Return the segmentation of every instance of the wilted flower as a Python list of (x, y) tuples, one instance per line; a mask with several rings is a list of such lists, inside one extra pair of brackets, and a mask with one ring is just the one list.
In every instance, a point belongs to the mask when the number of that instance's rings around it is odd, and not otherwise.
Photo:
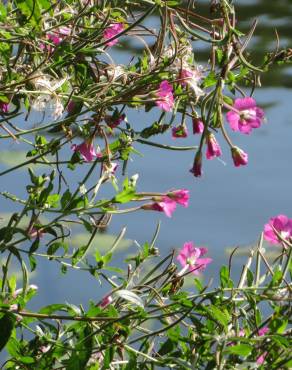
[(189, 190), (183, 189), (179, 189), (181, 190), (175, 190), (168, 193), (167, 196), (176, 202), (184, 207), (188, 207), (189, 197)]
[(82, 143), (78, 145), (74, 144), (71, 147), (71, 149), (75, 152), (79, 152), (85, 162), (89, 162), (95, 159), (96, 158), (100, 158), (101, 156), (101, 154), (96, 152), (96, 150), (93, 145), (91, 141), (89, 140), (90, 141), (85, 141)]
[(231, 129), (235, 131), (239, 131), (245, 134), (249, 134), (252, 130), (252, 129), (260, 127), (261, 124), (264, 118), (264, 111), (260, 108), (256, 106), (256, 102), (253, 98), (249, 97), (242, 98), (236, 99), (231, 110), (227, 113), (226, 118), (230, 125)]
[(172, 128), (172, 137), (175, 138), (186, 138), (188, 135), (188, 131), (186, 126), (182, 125), (175, 127)]
[(220, 146), (215, 137), (213, 133), (208, 132), (206, 138), (207, 149), (206, 154), (206, 158), (210, 160), (216, 157), (217, 157), (221, 156), (222, 152)]
[(190, 170), (191, 174), (192, 172), (195, 177), (201, 177), (202, 175), (202, 155), (201, 151), (198, 151), (195, 157), (193, 166)]
[(32, 82), (37, 90), (40, 90), (41, 92), (39, 96), (33, 100), (32, 106), (35, 110), (39, 111), (43, 111), (49, 109), (52, 113), (52, 115), (55, 120), (59, 118), (63, 114), (64, 108), (62, 103), (56, 92), (64, 83), (68, 79), (66, 78), (59, 80), (57, 80), (48, 75), (40, 74), (39, 76), (32, 80)]
[(165, 80), (160, 83), (159, 89), (157, 92), (158, 99), (155, 102), (158, 107), (167, 112), (172, 110), (174, 103), (173, 89), (171, 84), (167, 83), (169, 82)]
[(126, 116), (125, 114), (121, 114), (120, 116), (115, 117), (115, 115), (111, 116), (105, 116), (105, 121), (110, 128), (115, 128), (121, 124), (125, 118)]
[(177, 259), (181, 264), (183, 268), (188, 267), (193, 274), (197, 275), (206, 268), (207, 265), (212, 262), (212, 258), (200, 258), (208, 252), (208, 249), (204, 247), (195, 247), (193, 243), (194, 242), (186, 242), (184, 244), (177, 257)]
[(204, 91), (199, 87), (199, 83), (202, 77), (201, 67), (200, 69), (199, 67), (195, 69), (190, 67), (190, 66), (185, 67), (187, 68), (182, 68), (179, 75), (179, 78), (181, 85), (185, 86), (189, 86), (193, 91), (196, 97), (200, 97), (200, 96), (204, 95)]
[(103, 172), (108, 174), (109, 177), (114, 176), (116, 171), (119, 166), (118, 163), (114, 162), (110, 162), (108, 165), (106, 162), (104, 162), (102, 168), (103, 168)]
[(292, 236), (292, 219), (290, 219), (285, 215), (281, 215), (281, 214), (271, 219), (270, 218), (269, 223), (265, 224), (264, 229), (264, 237), (269, 243), (274, 244), (278, 244), (282, 242), (282, 240), (277, 236), (276, 232), (280, 235), (282, 239), (289, 241)]
[[(124, 30), (124, 26), (123, 23), (112, 23), (103, 33), (103, 35), (104, 39), (108, 40), (116, 36)], [(109, 41), (105, 44), (108, 46), (112, 46), (118, 43), (118, 38), (115, 39), (110, 41)]]
[(248, 154), (244, 152), (244, 151), (237, 147), (232, 147), (231, 150), (232, 158), (235, 166), (238, 167), (244, 165), (246, 165), (248, 162)]
[(197, 118), (193, 118), (192, 120), (193, 130), (193, 134), (200, 134), (202, 133), (204, 129), (204, 125), (201, 119)]

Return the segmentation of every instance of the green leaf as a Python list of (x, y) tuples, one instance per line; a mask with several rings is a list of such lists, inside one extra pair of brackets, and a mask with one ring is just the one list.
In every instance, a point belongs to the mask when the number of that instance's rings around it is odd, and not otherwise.
[(60, 201), (61, 203), (62, 208), (64, 209), (67, 205), (71, 199), (72, 196), (70, 191), (68, 190), (70, 189), (67, 189), (62, 196)]
[(204, 307), (204, 308), (209, 314), (211, 319), (218, 321), (221, 324), (226, 328), (230, 320), (230, 316), (226, 309), (221, 309), (213, 305), (212, 306)]
[(37, 28), (41, 28), (41, 21), (40, 23), (41, 17), (41, 13), (39, 5), (39, 2), (36, 0), (15, 0), (15, 2), (18, 8), (26, 19), (26, 23), (28, 21), (34, 26)]
[(203, 83), (203, 87), (206, 88), (213, 86), (217, 83), (217, 77), (215, 72), (211, 71), (205, 79)]
[(231, 287), (233, 286), (233, 282), (230, 279), (229, 274), (229, 270), (227, 266), (222, 266), (222, 267), (220, 271), (220, 280), (222, 288)]
[(0, 336), (0, 352), (5, 347), (12, 333), (15, 323), (15, 316), (11, 313), (8, 312), (7, 314), (6, 312), (0, 320), (1, 335)]
[(125, 189), (114, 197), (113, 201), (117, 203), (126, 203), (130, 201), (134, 198), (136, 193), (134, 188), (129, 188)]
[(229, 347), (226, 351), (228, 353), (234, 354), (246, 357), (247, 356), (250, 354), (253, 348), (251, 345), (247, 344), (240, 344), (238, 345), (234, 345)]

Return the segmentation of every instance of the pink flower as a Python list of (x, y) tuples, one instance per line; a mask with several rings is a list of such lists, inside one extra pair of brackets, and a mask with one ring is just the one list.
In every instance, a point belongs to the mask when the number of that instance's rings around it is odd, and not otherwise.
[[(112, 23), (103, 33), (103, 35), (104, 39), (108, 40), (116, 36), (124, 30), (124, 26), (123, 23)], [(105, 44), (108, 46), (112, 46), (118, 43), (118, 38), (115, 39), (110, 41), (109, 41)]]
[(269, 243), (274, 244), (278, 244), (282, 242), (282, 240), (277, 236), (276, 232), (284, 239), (288, 241), (292, 236), (292, 219), (289, 219), (287, 216), (283, 215), (279, 215), (275, 217), (270, 219), (268, 224), (265, 224), (264, 229), (264, 237)]
[(206, 268), (207, 265), (212, 262), (212, 258), (199, 258), (204, 255), (208, 252), (208, 249), (203, 247), (195, 247), (193, 243), (194, 242), (186, 242), (184, 244), (177, 257), (177, 259), (181, 264), (183, 268), (187, 266), (188, 266), (192, 273), (196, 275), (197, 275)]
[(244, 152), (244, 151), (237, 147), (232, 147), (231, 150), (232, 157), (235, 167), (240, 167), (238, 166), (246, 165), (248, 162), (248, 154)]
[(192, 122), (193, 126), (193, 134), (200, 134), (202, 133), (204, 129), (204, 125), (202, 121), (198, 118), (193, 118)]
[(47, 34), (47, 39), (53, 43), (53, 44), (57, 46), (58, 45), (59, 45), (62, 40), (60, 36), (59, 38), (59, 36), (55, 34), (49, 34), (51, 33)]
[(113, 300), (113, 299), (111, 295), (108, 295), (104, 297), (101, 301), (99, 305), (101, 308), (105, 308), (114, 301)]
[(190, 172), (196, 177), (201, 177), (202, 175), (202, 155), (200, 151), (198, 151), (195, 157), (194, 162), (192, 169), (190, 169)]
[(163, 110), (167, 112), (171, 111), (174, 105), (174, 101), (173, 90), (171, 83), (170, 85), (167, 80), (165, 80), (160, 83), (159, 89), (157, 93), (157, 96), (161, 99), (156, 100), (156, 105)]
[(258, 336), (263, 336), (269, 332), (269, 328), (268, 327), (264, 327), (258, 330)]
[(262, 109), (256, 106), (256, 102), (253, 98), (249, 97), (241, 98), (235, 100), (233, 107), (233, 109), (228, 112), (226, 116), (228, 122), (229, 122), (231, 129), (235, 131), (239, 131), (245, 134), (249, 134), (252, 130), (252, 129), (260, 127), (261, 124), (264, 118), (264, 113)]
[(8, 113), (9, 109), (9, 105), (10, 104), (6, 103), (0, 101), (0, 111), (2, 111), (4, 113)]
[(179, 189), (181, 190), (176, 190), (168, 193), (167, 196), (176, 202), (184, 207), (188, 207), (189, 199), (189, 190), (183, 189)]
[(101, 156), (101, 154), (96, 152), (96, 151), (91, 141), (84, 141), (84, 142), (78, 145), (75, 144), (71, 146), (71, 149), (75, 152), (79, 152), (85, 162), (89, 162), (96, 158), (100, 158)]
[[(265, 352), (257, 358), (256, 363), (260, 365), (263, 364), (267, 355), (267, 352)], [(269, 328), (268, 327), (264, 327), (258, 330), (258, 336), (263, 336), (269, 332)]]
[(173, 200), (167, 196), (163, 196), (161, 201), (156, 202), (152, 204), (143, 206), (143, 209), (147, 209), (154, 210), (160, 212), (164, 212), (167, 217), (171, 217), (176, 208), (176, 201)]
[(179, 125), (181, 126), (173, 127), (172, 130), (172, 137), (175, 138), (186, 138), (188, 136), (188, 132), (187, 128), (183, 125)]
[(209, 132), (207, 135), (206, 139), (207, 149), (206, 154), (206, 158), (210, 160), (216, 157), (217, 157), (221, 156), (222, 152), (220, 146), (215, 137), (214, 134), (213, 134)]
[(268, 353), (266, 352), (265, 351), (262, 355), (257, 358), (256, 362), (258, 365), (262, 365), (263, 364)]

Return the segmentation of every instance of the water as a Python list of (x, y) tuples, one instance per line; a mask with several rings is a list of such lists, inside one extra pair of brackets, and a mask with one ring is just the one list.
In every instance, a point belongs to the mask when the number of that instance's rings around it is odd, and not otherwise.
[[(163, 221), (157, 244), (160, 248), (161, 254), (165, 255), (174, 248), (180, 248), (184, 242), (192, 240), (196, 245), (209, 247), (209, 254), (214, 260), (204, 274), (206, 281), (217, 274), (220, 265), (227, 262), (228, 257), (225, 251), (226, 247), (251, 245), (255, 242), (268, 219), (280, 213), (292, 215), (291, 198), (291, 186), (292, 174), (290, 160), (292, 154), (291, 137), (292, 129), (291, 98), (292, 74), (289, 68), (282, 69), (276, 68), (273, 72), (262, 78), (263, 87), (257, 90), (255, 96), (259, 105), (271, 104), (265, 109), (267, 121), (263, 126), (248, 136), (237, 133), (231, 133), (232, 140), (249, 154), (249, 165), (243, 168), (234, 168), (230, 158), (229, 150), (223, 143), (223, 138), (218, 135), (223, 151), (222, 160), (204, 161), (204, 176), (200, 179), (193, 178), (189, 172), (193, 159), (193, 152), (170, 152), (138, 144), (134, 146), (144, 154), (144, 158), (135, 155), (128, 169), (129, 176), (139, 172), (138, 191), (150, 190), (163, 191), (176, 188), (186, 188), (190, 190), (191, 200), (189, 208), (178, 207), (173, 217), (169, 219), (160, 213), (142, 212), (114, 217), (108, 229), (108, 234), (117, 234), (123, 226), (127, 226), (126, 237), (141, 244), (150, 240), (158, 221)], [(39, 297), (32, 302), (32, 308), (55, 302), (69, 301), (76, 304), (88, 302), (89, 297), (97, 301), (109, 287), (100, 287), (98, 282), (87, 274), (71, 271), (61, 279), (59, 266), (53, 262), (41, 261), (38, 270), (38, 275), (31, 276), (31, 283), (36, 283), (39, 287)], [(291, 34), (292, 2), (283, 0), (273, 1), (264, 0), (256, 2), (242, 1), (238, 13), (241, 17), (242, 30), (246, 31), (255, 16), (260, 15), (251, 53), (256, 64), (262, 60), (263, 51), (267, 49), (271, 51), (275, 41), (273, 28), (276, 26), (284, 46), (291, 45)], [(21, 186), (27, 178), (26, 171), (18, 171), (2, 178), (0, 188), (21, 195)], [(129, 120), (143, 127), (149, 126), (157, 116), (158, 112), (145, 115), (139, 111), (130, 113)], [(196, 145), (199, 139), (191, 135), (187, 140), (178, 139), (174, 142), (170, 135), (162, 139), (168, 144)], [(122, 54), (120, 48), (113, 53), (116, 63), (129, 61), (128, 55)], [(18, 208), (1, 198), (1, 212), (10, 212)], [(122, 249), (116, 259), (120, 261), (127, 253), (132, 253), (138, 248), (133, 246), (126, 250)], [(20, 145), (8, 144), (1, 147), (13, 151), (23, 149)], [(238, 271), (245, 259), (238, 257), (235, 261), (234, 269)], [(206, 59), (206, 52), (200, 49), (197, 53), (199, 61)], [(80, 173), (71, 173), (73, 181), (82, 177)]]

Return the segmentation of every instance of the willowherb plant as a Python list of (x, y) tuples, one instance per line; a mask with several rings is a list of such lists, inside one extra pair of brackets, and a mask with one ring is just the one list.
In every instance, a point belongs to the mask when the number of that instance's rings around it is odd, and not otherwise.
[[(258, 244), (254, 247), (237, 283), (233, 282), (231, 254), (229, 266), (220, 268), (220, 287), (204, 286), (198, 277), (212, 260), (206, 248), (187, 241), (175, 259), (174, 252), (161, 259), (156, 244), (158, 228), (152, 241), (143, 245), (135, 256), (126, 258), (127, 271), (110, 265), (115, 251), (125, 234), (125, 227), (107, 253), (91, 256), (90, 251), (96, 236), (110, 222), (112, 215), (143, 211), (157, 211), (171, 217), (177, 206), (187, 207), (190, 201), (188, 189), (175, 189), (139, 192), (137, 187), (138, 175), (125, 177), (131, 158), (139, 153), (135, 147), (136, 143), (156, 147), (162, 150), (189, 151), (194, 159), (192, 169), (186, 168), (186, 173), (199, 177), (203, 175), (203, 158), (209, 160), (221, 156), (220, 131), (229, 148), (235, 167), (248, 165), (248, 155), (231, 140), (230, 132), (251, 134), (265, 122), (265, 113), (252, 96), (254, 91), (260, 84), (260, 74), (268, 71), (273, 64), (292, 61), (289, 49), (266, 54), (260, 66), (253, 65), (246, 50), (256, 28), (256, 21), (245, 36), (237, 27), (237, 16), (232, 0), (210, 1), (211, 17), (201, 15), (199, 2), (172, 0), (109, 1), (81, 0), (52, 1), (46, 0), (7, 0), (0, 5), (0, 139), (23, 144), (27, 153), (25, 161), (2, 171), (1, 177), (24, 167), (28, 169), (29, 183), (23, 186), (25, 196), (1, 190), (1, 195), (14, 204), (15, 211), (3, 220), (0, 231), (0, 247), (2, 255), (2, 268), (0, 314), (0, 348), (7, 351), (2, 369), (149, 369), (161, 367), (184, 369), (287, 369), (292, 366), (291, 348), (291, 262), (292, 220), (283, 215), (270, 219)], [(36, 269), (41, 258), (60, 264), (63, 274), (70, 268), (90, 275), (110, 289), (105, 296), (78, 306), (68, 303), (51, 304), (34, 311), (28, 309), (28, 303), (37, 292), (37, 287), (29, 284), (28, 264), (32, 272)], [(129, 48), (134, 40), (143, 48), (126, 64), (115, 64), (115, 48)], [(130, 118), (133, 109), (157, 114), (157, 119), (144, 127)], [(209, 58), (203, 66), (196, 62), (196, 44), (198, 40), (209, 46)], [(87, 242), (74, 248), (70, 242), (75, 226), (84, 228), (88, 236)], [(263, 237), (277, 248), (278, 255), (272, 263), (265, 255)], [(17, 281), (10, 269), (13, 259), (19, 263), (23, 278)], [(183, 139), (193, 134), (200, 138), (198, 146), (183, 145)], [(159, 141), (161, 135), (176, 139), (176, 145), (167, 145)], [(101, 192), (109, 182), (113, 185), (113, 195), (105, 197)], [(147, 24), (153, 15), (161, 22), (156, 29)], [(192, 275), (194, 279), (191, 290), (184, 287), (184, 281)], [(83, 177), (79, 182), (73, 180), (69, 173), (80, 172)], [(250, 96), (243, 90), (242, 86), (250, 87)], [(43, 173), (36, 165), (47, 166)], [(183, 265), (179, 272), (174, 261)]]

